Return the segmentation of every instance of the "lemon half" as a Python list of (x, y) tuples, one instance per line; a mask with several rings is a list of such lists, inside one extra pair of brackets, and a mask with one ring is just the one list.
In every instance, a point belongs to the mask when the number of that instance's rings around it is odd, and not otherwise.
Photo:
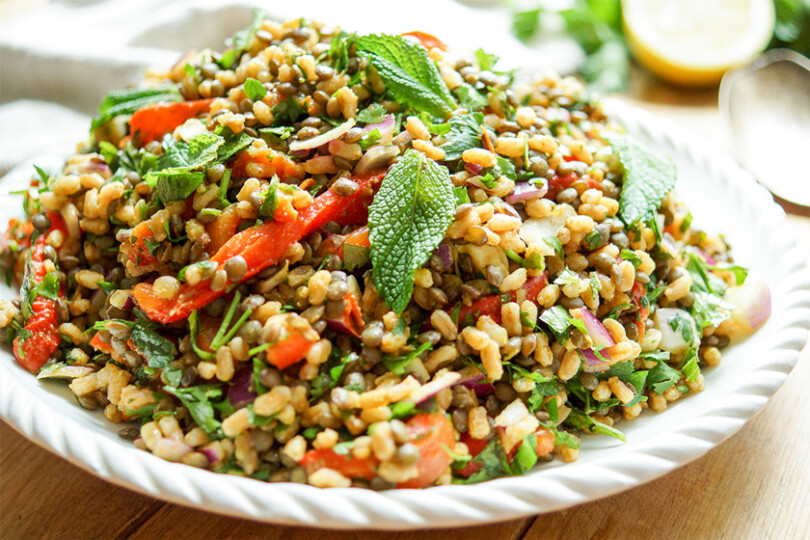
[(771, 39), (775, 22), (775, 11), (771, 0), (622, 0), (623, 24), (629, 47), (637, 61), (660, 78), (680, 85), (697, 86), (716, 84), (728, 69), (746, 63), (765, 48)]

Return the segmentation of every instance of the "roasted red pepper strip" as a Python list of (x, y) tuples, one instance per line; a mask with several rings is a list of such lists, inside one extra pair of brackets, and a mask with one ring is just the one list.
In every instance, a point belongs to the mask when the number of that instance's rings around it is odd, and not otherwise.
[(174, 102), (161, 102), (145, 106), (133, 113), (129, 123), (130, 133), (134, 135), (134, 139), (140, 147), (154, 140), (160, 140), (166, 133), (170, 133), (189, 119), (196, 117), (203, 112), (207, 112), (213, 99), (203, 99), (194, 101)]
[[(22, 332), (14, 339), (13, 350), (14, 354), (21, 366), (30, 372), (35, 373), (43, 366), (58, 347), (60, 342), (55, 300), (37, 294), (31, 303), (31, 314), (26, 323)], [(48, 233), (53, 230), (58, 229), (66, 234), (66, 230), (63, 220), (58, 212), (49, 212), (48, 217), (51, 222), (51, 230), (39, 236), (30, 251), (30, 260), (25, 269), (25, 282), (28, 286), (29, 290), (42, 283), (49, 271), (45, 263), (46, 259), (44, 254)], [(60, 285), (59, 296), (64, 296), (64, 285)], [(24, 302), (26, 294), (21, 294)]]
[(420, 459), (417, 465), (419, 473), (417, 477), (398, 484), (397, 488), (422, 488), (433, 484), (445, 470), (449, 467), (453, 460), (448, 450), (452, 451), (455, 444), (452, 425), (445, 414), (435, 413), (416, 415), (406, 422), (411, 441), (419, 450)]
[(448, 49), (447, 45), (433, 35), (419, 31), (413, 31), (411, 32), (403, 33), (402, 36), (408, 36), (413, 37), (419, 41), (425, 48), (429, 49), (434, 48), (438, 48), (443, 51), (447, 51)]
[[(458, 319), (459, 325), (463, 325), (468, 316), (472, 317), (475, 321), (480, 316), (487, 315), (491, 317), (496, 323), (500, 324), (501, 320), (501, 305), (503, 304), (502, 295), (498, 294), (491, 294), (479, 298), (472, 302), (469, 306), (461, 305)], [(535, 302), (538, 295), (548, 283), (547, 274), (545, 271), (541, 276), (528, 278), (521, 289), (526, 292), (526, 299)], [(518, 297), (515, 290), (509, 293), (511, 301), (515, 301)]]
[[(361, 186), (353, 195), (342, 197), (330, 190), (317, 197), (310, 206), (299, 211), (297, 219), (293, 223), (268, 222), (246, 229), (232, 237), (209, 259), (222, 267), (231, 258), (240, 254), (245, 260), (248, 269), (243, 279), (248, 279), (265, 268), (277, 263), (292, 244), (324, 226), (327, 222), (335, 221), (342, 225), (358, 224), (367, 220), (367, 211), (372, 195), (385, 173), (376, 173), (355, 179)], [(170, 300), (158, 298), (149, 283), (139, 283), (132, 291), (136, 301), (150, 319), (165, 324), (187, 318), (193, 310), (204, 306), (225, 293), (225, 289), (218, 291), (211, 290), (209, 279), (194, 285), (182, 284), (178, 297)]]
[(136, 266), (145, 266), (156, 262), (157, 260), (146, 245), (146, 240), (152, 240), (153, 234), (148, 221), (143, 221), (133, 228), (131, 238), (134, 238), (129, 249), (128, 259)]
[(322, 468), (328, 468), (338, 472), (347, 478), (361, 478), (371, 481), (376, 475), (374, 468), (375, 464), (373, 458), (366, 458), (362, 459), (354, 457), (349, 454), (344, 455), (338, 453), (331, 449), (321, 449), (308, 451), (299, 463), (309, 475)]
[(280, 369), (284, 369), (303, 359), (315, 342), (307, 339), (300, 333), (294, 332), (272, 344), (266, 351), (266, 358), (268, 363)]

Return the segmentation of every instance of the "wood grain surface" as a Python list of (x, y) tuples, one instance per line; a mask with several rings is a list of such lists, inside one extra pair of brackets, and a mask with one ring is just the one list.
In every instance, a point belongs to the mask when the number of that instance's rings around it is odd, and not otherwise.
[[(386, 533), (371, 531), (340, 532), (268, 525), (216, 515), (163, 502), (114, 486), (85, 472), (29, 442), (4, 423), (0, 423), (0, 539), (153, 539), (253, 538), (295, 540), (316, 538), (320, 540), (393, 538), (404, 540), (443, 539), (530, 540), (552, 538), (577, 539), (810, 539), (810, 421), (810, 401), (807, 390), (810, 380), (810, 347), (806, 346), (797, 366), (784, 385), (757, 416), (730, 439), (701, 458), (657, 480), (617, 495), (556, 513), (480, 527)], [(630, 101), (693, 131), (721, 148), (727, 149), (716, 102), (716, 90), (690, 92), (668, 88), (642, 75), (634, 77)], [(793, 215), (788, 217), (810, 261), (810, 217)]]

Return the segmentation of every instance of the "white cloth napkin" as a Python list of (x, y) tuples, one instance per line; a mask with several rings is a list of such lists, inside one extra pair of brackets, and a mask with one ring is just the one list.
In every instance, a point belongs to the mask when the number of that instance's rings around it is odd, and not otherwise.
[(253, 5), (261, 7), (278, 20), (305, 17), (365, 33), (379, 32), (396, 33), (419, 30), (433, 34), (454, 47), (471, 52), (481, 47), (500, 56), (503, 68), (555, 69), (562, 72), (576, 64), (579, 51), (569, 43), (555, 39), (530, 49), (509, 34), (509, 14), (505, 9), (496, 7), (473, 8), (448, 0), (376, 0), (356, 1), (312, 0), (293, 2), (278, 0), (253, 1), (247, 0), (137, 0), (58, 0), (0, 23), (0, 176), (17, 163), (39, 152), (54, 153), (56, 145), (79, 142), (87, 136), (88, 121), (102, 97), (111, 90), (137, 84), (147, 67), (170, 68), (186, 50), (206, 48), (221, 49), (226, 38), (248, 25)]

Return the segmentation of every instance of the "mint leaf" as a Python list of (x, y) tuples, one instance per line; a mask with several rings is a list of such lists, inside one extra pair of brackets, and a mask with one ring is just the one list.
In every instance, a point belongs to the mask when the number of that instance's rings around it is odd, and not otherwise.
[(263, 84), (257, 80), (253, 78), (247, 78), (244, 83), (243, 88), (245, 93), (251, 100), (255, 101), (260, 100), (266, 96), (267, 91)]
[(391, 309), (400, 314), (408, 305), (413, 289), (413, 272), (427, 261), (428, 257), (442, 239), (452, 219), (455, 208), (455, 198), (447, 169), (415, 150), (409, 148), (400, 161), (389, 170), (369, 209), (369, 224), (373, 279), (378, 291)]
[(693, 316), (697, 325), (701, 329), (710, 325), (717, 326), (725, 320), (729, 318), (733, 306), (726, 302), (720, 297), (710, 293), (699, 291), (692, 291), (694, 296), (694, 301), (689, 310)]
[(447, 142), (439, 147), (445, 152), (445, 160), (450, 161), (460, 159), (463, 152), (469, 149), (481, 147), (481, 142), (483, 115), (480, 113), (462, 114), (451, 117), (449, 121), (450, 130), (446, 137)]
[(156, 324), (145, 318), (139, 317), (132, 326), (130, 337), (138, 353), (144, 356), (147, 360), (147, 366), (154, 368), (163, 368), (167, 367), (177, 354), (177, 350), (172, 342), (156, 333)]
[(305, 107), (292, 96), (285, 101), (279, 103), (272, 108), (272, 110), (274, 117), (274, 125), (277, 126), (285, 124), (294, 124), (306, 111)]
[(142, 107), (159, 102), (179, 102), (184, 100), (175, 85), (152, 88), (114, 90), (105, 96), (100, 103), (98, 111), (91, 124), (91, 130), (96, 128), (117, 116), (124, 115), (130, 115)]
[(616, 152), (624, 170), (624, 176), (620, 202), (620, 215), (627, 225), (652, 217), (660, 205), (664, 197), (674, 186), (676, 179), (676, 167), (670, 160), (662, 158), (637, 140), (624, 135), (611, 135), (608, 140)]
[(389, 92), (400, 102), (420, 112), (425, 111), (437, 117), (444, 118), (449, 116), (455, 104), (454, 100), (434, 63), (428, 56), (425, 48), (399, 36), (379, 34), (357, 37), (356, 44), (357, 53), (366, 58), (377, 70)]
[(204, 173), (200, 171), (192, 172), (210, 164), (218, 158), (220, 149), (225, 142), (224, 137), (211, 133), (204, 133), (197, 136), (188, 143), (184, 141), (176, 141), (170, 137), (166, 137), (163, 143), (164, 153), (158, 160), (157, 164), (159, 170), (150, 172), (144, 178), (148, 185), (154, 187), (163, 202), (187, 199), (204, 180)]
[(236, 154), (247, 147), (253, 142), (254, 138), (243, 132), (238, 135), (234, 134), (229, 128), (223, 127), (221, 131), (217, 130), (217, 134), (223, 137), (225, 141), (217, 150), (217, 157), (216, 161), (220, 163), (225, 163), (231, 159)]

